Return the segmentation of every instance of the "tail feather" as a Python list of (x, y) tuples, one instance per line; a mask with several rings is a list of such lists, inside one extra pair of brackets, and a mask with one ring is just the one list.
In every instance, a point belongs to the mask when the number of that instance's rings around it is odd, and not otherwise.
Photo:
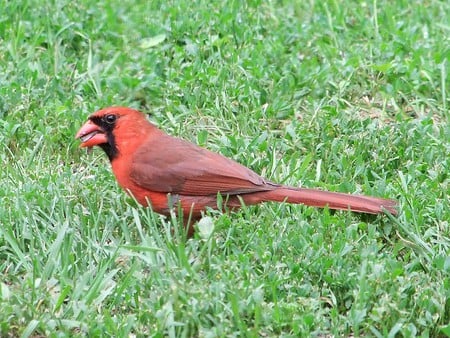
[(331, 209), (344, 210), (350, 210), (354, 212), (374, 214), (379, 214), (387, 211), (393, 215), (397, 215), (396, 207), (397, 203), (393, 200), (366, 196), (324, 191), (314, 189), (287, 187), (281, 187), (271, 191), (264, 192), (259, 196), (264, 201), (272, 201), (292, 203), (324, 208), (327, 207)]

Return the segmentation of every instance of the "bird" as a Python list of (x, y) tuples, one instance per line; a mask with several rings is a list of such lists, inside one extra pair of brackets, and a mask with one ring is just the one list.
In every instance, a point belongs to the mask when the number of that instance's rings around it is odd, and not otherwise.
[[(391, 199), (373, 197), (277, 184), (260, 176), (252, 170), (227, 157), (177, 137), (171, 136), (152, 124), (144, 113), (128, 107), (113, 106), (99, 110), (89, 116), (86, 123), (76, 133), (75, 138), (81, 141), (80, 146), (89, 149), (97, 145), (106, 153), (119, 186), (145, 207), (151, 207), (155, 212), (167, 216), (176, 208), (181, 208), (184, 222), (190, 236), (194, 233), (193, 224), (200, 219), (207, 208), (230, 210), (240, 208), (242, 204), (253, 205), (269, 201), (300, 204), (316, 207), (350, 211), (359, 213), (376, 214), (390, 213), (397, 216), (397, 202)], [(219, 207), (218, 197), (223, 203)]]

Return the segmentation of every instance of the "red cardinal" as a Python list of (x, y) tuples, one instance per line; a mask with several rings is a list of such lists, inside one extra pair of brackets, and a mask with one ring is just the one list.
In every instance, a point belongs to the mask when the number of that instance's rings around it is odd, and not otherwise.
[(149, 122), (143, 113), (124, 107), (111, 107), (97, 111), (91, 115), (75, 136), (81, 140), (81, 147), (99, 146), (106, 152), (119, 185), (134, 196), (144, 207), (150, 204), (154, 211), (168, 216), (171, 207), (180, 204), (183, 211), (184, 219), (197, 220), (207, 207), (217, 208), (217, 194), (222, 195), (228, 209), (241, 207), (241, 199), (247, 206), (267, 201), (295, 203), (318, 207), (325, 207), (372, 214), (379, 214), (386, 210), (392, 214), (397, 214), (395, 201), (385, 199), (286, 186), (267, 181), (251, 170), (230, 159), (183, 140), (168, 135)]

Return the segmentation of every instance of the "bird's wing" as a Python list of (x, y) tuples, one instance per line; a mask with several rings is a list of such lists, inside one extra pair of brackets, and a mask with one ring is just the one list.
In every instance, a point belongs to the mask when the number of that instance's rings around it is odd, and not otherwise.
[(166, 136), (156, 139), (152, 139), (141, 145), (133, 157), (131, 167), (131, 179), (140, 186), (151, 191), (197, 196), (214, 195), (218, 193), (233, 195), (262, 191), (272, 190), (276, 185), (266, 181), (254, 172), (238, 163), (219, 154), (212, 152), (193, 144), (180, 139)]

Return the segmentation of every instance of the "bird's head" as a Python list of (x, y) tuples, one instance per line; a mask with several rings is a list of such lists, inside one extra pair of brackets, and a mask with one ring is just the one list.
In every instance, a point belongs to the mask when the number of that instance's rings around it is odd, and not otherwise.
[(147, 128), (150, 124), (143, 113), (127, 107), (110, 107), (98, 111), (89, 116), (88, 121), (80, 128), (75, 137), (81, 141), (80, 147), (84, 147), (91, 148), (95, 146), (101, 147), (106, 153), (111, 161), (119, 154), (120, 148), (129, 147), (147, 132)]

